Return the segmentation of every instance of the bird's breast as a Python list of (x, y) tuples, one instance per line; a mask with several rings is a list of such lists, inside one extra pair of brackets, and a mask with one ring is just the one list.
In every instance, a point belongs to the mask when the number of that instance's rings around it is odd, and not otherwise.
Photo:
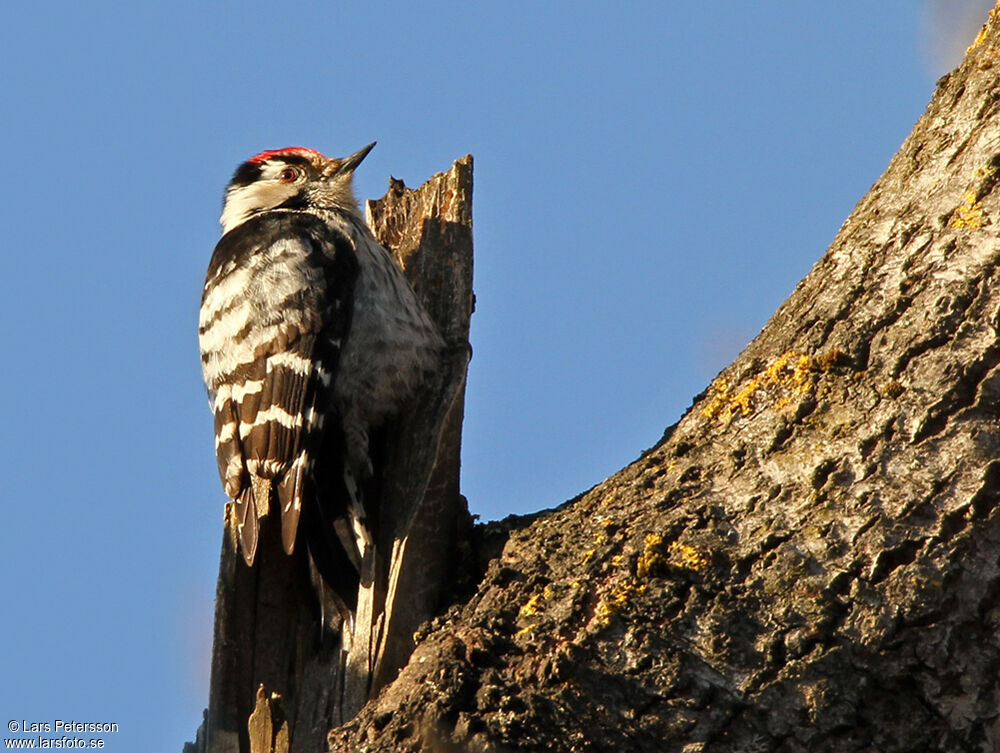
[(397, 411), (403, 402), (410, 398), (428, 372), (435, 368), (441, 343), (437, 330), (418, 301), (404, 274), (383, 248), (363, 237), (357, 244), (359, 271), (354, 297), (351, 326), (342, 352), (336, 387), (336, 398), (343, 406), (351, 406), (369, 426), (377, 425)]

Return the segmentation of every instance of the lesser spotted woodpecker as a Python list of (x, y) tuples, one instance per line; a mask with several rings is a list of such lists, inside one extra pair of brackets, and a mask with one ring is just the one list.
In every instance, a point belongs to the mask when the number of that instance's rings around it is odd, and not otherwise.
[(442, 341), (403, 273), (360, 216), (352, 189), (352, 175), (374, 143), (343, 159), (328, 158), (310, 149), (296, 147), (261, 152), (238, 167), (226, 189), (221, 220), (223, 235), (212, 255), (204, 286), (199, 319), (199, 339), (203, 374), (214, 413), (217, 462), (225, 491), (235, 502), (240, 545), (247, 564), (255, 562), (261, 520), (274, 509), (279, 510), (283, 548), (290, 555), (301, 538), (312, 552), (322, 550), (320, 569), (357, 568), (371, 534), (357, 488), (372, 474), (368, 434), (398, 411), (437, 363)]

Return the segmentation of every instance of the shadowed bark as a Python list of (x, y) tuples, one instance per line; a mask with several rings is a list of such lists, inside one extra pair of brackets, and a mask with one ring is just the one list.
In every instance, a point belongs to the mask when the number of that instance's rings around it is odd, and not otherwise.
[(1000, 13), (994, 13), (958, 70), (942, 80), (928, 108), (883, 175), (857, 206), (826, 253), (743, 353), (698, 397), (684, 417), (634, 463), (558, 509), (486, 528), (487, 540), (509, 537), (473, 597), (430, 622), (407, 667), (354, 720), (330, 733), (331, 751), (872, 751), (994, 751), (1000, 748), (1000, 243), (997, 222), (1000, 191)]

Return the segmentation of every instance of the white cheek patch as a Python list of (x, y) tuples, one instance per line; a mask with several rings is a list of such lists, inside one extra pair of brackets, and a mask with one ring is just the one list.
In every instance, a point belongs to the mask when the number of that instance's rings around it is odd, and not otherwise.
[(262, 180), (245, 186), (234, 186), (229, 188), (226, 193), (223, 212), (219, 219), (224, 234), (244, 222), (255, 213), (271, 209), (278, 206), (298, 192), (298, 186), (294, 184), (283, 184), (269, 180), (265, 176)]
[(219, 221), (222, 226), (224, 234), (234, 227), (243, 222), (253, 212), (253, 186), (241, 186), (228, 189), (226, 194), (223, 211)]

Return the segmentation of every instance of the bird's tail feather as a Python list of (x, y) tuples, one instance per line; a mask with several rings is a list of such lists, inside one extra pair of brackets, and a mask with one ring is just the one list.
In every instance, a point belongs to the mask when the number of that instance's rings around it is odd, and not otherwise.
[(278, 495), (281, 511), (282, 544), (285, 552), (290, 556), (294, 551), (297, 535), (299, 518), (301, 514), (307, 457), (303, 450), (283, 477), (278, 486)]
[(242, 554), (247, 565), (252, 566), (256, 555), (259, 533), (257, 513), (252, 486), (247, 486), (235, 498), (237, 527)]

